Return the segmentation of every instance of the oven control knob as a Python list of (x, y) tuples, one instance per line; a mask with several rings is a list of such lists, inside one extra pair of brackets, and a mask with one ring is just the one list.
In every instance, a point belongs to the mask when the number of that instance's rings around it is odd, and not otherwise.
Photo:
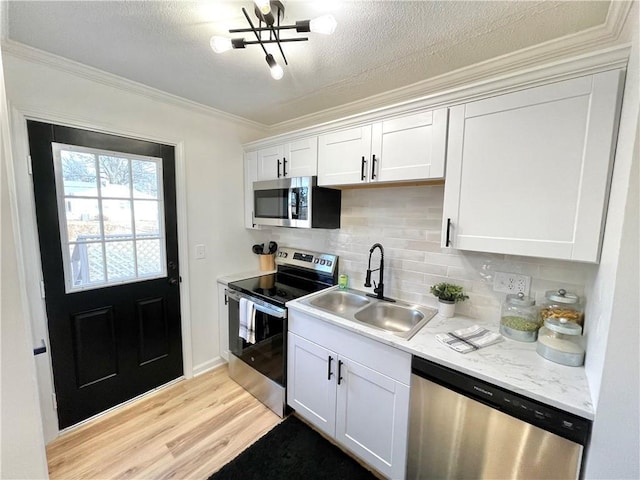
[(328, 267), (331, 267), (332, 266), (332, 262), (331, 260), (327, 260), (326, 264), (327, 264)]
[(325, 259), (321, 259), (320, 262), (321, 265), (325, 265), (326, 263)]
[(319, 259), (317, 258), (315, 258), (314, 261), (315, 264), (318, 264), (319, 263)]

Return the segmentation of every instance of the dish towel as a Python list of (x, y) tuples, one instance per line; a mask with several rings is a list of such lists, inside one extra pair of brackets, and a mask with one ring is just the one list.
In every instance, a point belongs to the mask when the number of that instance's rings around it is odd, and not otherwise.
[(452, 332), (437, 334), (436, 339), (453, 349), (461, 353), (468, 353), (499, 342), (504, 339), (500, 334), (492, 332), (477, 325), (468, 328), (452, 331)]
[(239, 336), (244, 339), (248, 343), (255, 344), (255, 303), (245, 298), (240, 298), (239, 307)]

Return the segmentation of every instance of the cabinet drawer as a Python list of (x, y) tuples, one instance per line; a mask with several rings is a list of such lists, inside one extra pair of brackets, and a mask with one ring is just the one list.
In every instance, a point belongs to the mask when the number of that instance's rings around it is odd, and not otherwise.
[(340, 353), (372, 369), (406, 385), (410, 385), (411, 363), (411, 354), (352, 332), (306, 313), (289, 308), (289, 331), (329, 349)]

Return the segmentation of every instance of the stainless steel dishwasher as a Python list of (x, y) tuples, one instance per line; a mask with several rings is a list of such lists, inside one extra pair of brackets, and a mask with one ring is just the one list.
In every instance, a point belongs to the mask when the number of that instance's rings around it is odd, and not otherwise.
[(564, 479), (579, 478), (586, 443), (592, 426), (590, 421), (510, 392), (501, 388), (414, 356), (412, 366), (409, 443), (407, 476), (408, 480), (421, 479)]

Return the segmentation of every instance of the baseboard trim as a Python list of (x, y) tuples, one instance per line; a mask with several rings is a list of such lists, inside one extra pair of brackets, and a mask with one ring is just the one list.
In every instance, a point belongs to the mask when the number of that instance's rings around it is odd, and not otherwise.
[(193, 376), (196, 377), (203, 374), (216, 369), (227, 364), (227, 363), (222, 357), (218, 356), (211, 360), (202, 363), (193, 367)]

